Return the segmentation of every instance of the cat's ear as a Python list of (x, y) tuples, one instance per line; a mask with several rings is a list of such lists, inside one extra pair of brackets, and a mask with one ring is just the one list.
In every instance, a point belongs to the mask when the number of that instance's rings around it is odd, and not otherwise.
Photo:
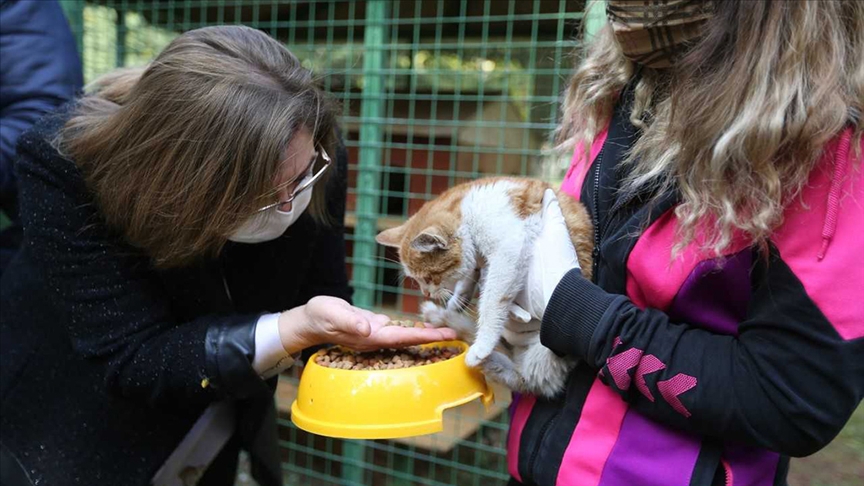
[(376, 237), (376, 242), (384, 246), (389, 247), (397, 248), (400, 246), (403, 236), (405, 225), (400, 225), (400, 226), (382, 231)]
[(424, 253), (428, 253), (445, 249), (449, 246), (446, 238), (443, 236), (438, 228), (433, 226), (425, 229), (413, 239), (411, 245), (414, 249)]

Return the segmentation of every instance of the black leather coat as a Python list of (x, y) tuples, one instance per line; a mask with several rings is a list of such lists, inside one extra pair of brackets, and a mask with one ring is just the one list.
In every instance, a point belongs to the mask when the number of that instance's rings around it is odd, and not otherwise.
[[(147, 255), (127, 244), (104, 225), (75, 162), (62, 158), (48, 143), (68, 117), (62, 113), (42, 120), (19, 140), (17, 169), (24, 234), (23, 248), (2, 277), (0, 332), (0, 385), (2, 446), (27, 470), (32, 482), (42, 485), (146, 485), (201, 413), (213, 400), (236, 399), (239, 418), (238, 434), (234, 441), (252, 449), (261, 485), (280, 483), (273, 404), (274, 379), (264, 382), (250, 366), (254, 352), (254, 328), (259, 315), (298, 306), (317, 294), (351, 299), (345, 267), (343, 226), (319, 227), (305, 214), (277, 240), (253, 245), (229, 244), (218, 258), (173, 271), (155, 271)], [(327, 185), (329, 210), (340, 223), (344, 217), (347, 164), (345, 147), (340, 147), (335, 156), (335, 173)]]

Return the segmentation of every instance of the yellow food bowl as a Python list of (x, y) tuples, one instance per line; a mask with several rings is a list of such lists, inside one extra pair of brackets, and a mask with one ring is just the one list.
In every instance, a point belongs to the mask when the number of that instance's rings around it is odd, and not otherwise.
[(460, 341), (446, 341), (429, 344), (422, 347), (454, 347), (462, 350), (457, 356), (432, 364), (407, 368), (383, 370), (349, 370), (329, 368), (316, 363), (316, 358), (327, 351), (322, 350), (310, 357), (303, 371), (298, 387), (297, 397), (291, 408), (291, 421), (305, 431), (329, 437), (358, 439), (389, 439), (434, 433), (443, 430), (443, 411), (481, 398), (487, 407), (493, 402), (493, 394), (481, 373), (465, 365), (465, 355), (468, 345)]

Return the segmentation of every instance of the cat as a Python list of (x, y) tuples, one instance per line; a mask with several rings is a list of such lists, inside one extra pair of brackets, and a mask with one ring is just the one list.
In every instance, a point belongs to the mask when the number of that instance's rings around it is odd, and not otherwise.
[[(446, 306), (438, 306), (432, 301), (424, 302), (420, 309), (424, 320), (435, 326), (446, 325), (456, 330), (461, 338), (471, 343), (465, 359), (468, 366), (481, 368), (487, 377), (517, 391), (551, 398), (563, 389), (567, 375), (576, 363), (572, 358), (560, 358), (540, 343), (536, 332), (531, 342), (518, 342), (511, 337), (526, 329), (539, 329), (539, 323), (513, 302), (524, 283), (533, 244), (541, 228), (541, 212), (544, 193), (547, 189), (555, 191), (584, 276), (590, 279), (592, 270), (593, 228), (587, 210), (576, 200), (553, 189), (550, 184), (539, 180), (513, 177), (490, 177), (456, 185), (422, 206), (419, 211), (400, 226), (382, 231), (375, 239), (380, 244), (397, 249), (406, 276), (417, 281), (426, 298), (446, 302)], [(465, 310), (480, 286), (476, 322)], [(519, 345), (513, 346), (508, 337)]]

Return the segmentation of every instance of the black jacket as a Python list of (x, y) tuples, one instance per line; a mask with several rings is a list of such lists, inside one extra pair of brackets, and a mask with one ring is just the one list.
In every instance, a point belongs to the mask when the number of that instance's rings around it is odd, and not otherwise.
[[(510, 473), (524, 485), (587, 484), (643, 486), (681, 484), (697, 485), (785, 485), (790, 456), (807, 456), (828, 444), (846, 423), (864, 396), (864, 311), (860, 297), (864, 274), (860, 258), (864, 245), (859, 235), (862, 212), (862, 180), (849, 127), (827, 145), (806, 187), (784, 213), (784, 223), (770, 235), (767, 252), (745, 243), (733, 243), (719, 258), (696, 251), (698, 243), (692, 243), (676, 259), (671, 257), (677, 223), (674, 210), (682, 198), (676, 189), (653, 197), (649, 191), (631, 193), (619, 190), (631, 167), (622, 161), (641, 133), (630, 121), (632, 90), (625, 89), (610, 121), (605, 141), (590, 163), (571, 166), (569, 191), (588, 207), (594, 226), (595, 245), (592, 281), (586, 280), (576, 268), (567, 273), (557, 286), (544, 312), (540, 341), (556, 353), (580, 359), (563, 394), (550, 400), (523, 395), (514, 399), (509, 445)], [(833, 220), (836, 224), (827, 240), (823, 228)]]
[[(349, 299), (351, 293), (346, 274), (342, 224), (320, 228), (305, 214), (280, 239), (253, 245), (229, 244), (218, 259), (173, 271), (155, 271), (149, 258), (106, 227), (75, 163), (59, 156), (49, 143), (68, 115), (47, 117), (20, 138), (17, 170), (24, 235), (23, 248), (2, 278), (0, 333), (2, 369), (0, 385), (2, 444), (23, 464), (38, 485), (145, 485), (210, 402), (228, 398), (238, 400), (240, 410), (258, 410), (241, 427), (247, 436), (255, 435), (264, 415), (272, 417), (274, 380), (262, 381), (252, 367), (255, 322), (262, 313), (281, 311), (304, 303), (313, 296), (325, 294)], [(345, 205), (347, 164), (344, 146), (336, 152), (336, 170), (327, 188), (329, 209), (336, 220), (342, 222)], [(270, 463), (277, 457), (274, 439)]]
[(21, 133), (33, 125), (40, 117), (72, 99), (83, 85), (81, 64), (76, 48), (75, 41), (61, 7), (56, 0), (29, 1), (21, 0), (0, 0), (0, 91), (0, 208), (14, 223), (0, 232), (0, 276), (20, 245), (21, 229), (17, 221), (17, 189), (13, 168), (16, 141)]

